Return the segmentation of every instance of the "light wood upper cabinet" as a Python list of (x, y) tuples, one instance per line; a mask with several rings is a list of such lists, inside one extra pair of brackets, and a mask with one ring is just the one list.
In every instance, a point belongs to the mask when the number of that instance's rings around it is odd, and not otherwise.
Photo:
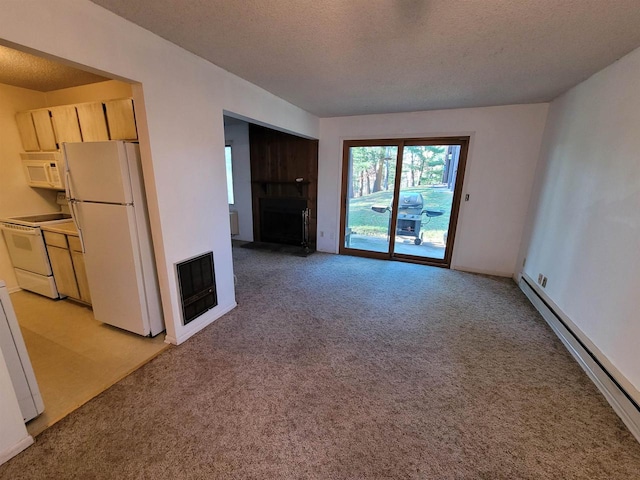
[(48, 109), (43, 109), (39, 110), (35, 110), (31, 111), (40, 149), (44, 151), (54, 151), (58, 149), (51, 119), (50, 113)]
[(17, 113), (15, 118), (21, 137), (24, 150), (28, 152), (33, 151), (55, 151), (65, 142), (89, 142), (115, 140), (138, 140), (133, 102), (131, 98), (52, 107)]
[(78, 120), (76, 109), (72, 104), (68, 106), (51, 107), (50, 110), (53, 124), (57, 140), (60, 145), (64, 142), (82, 142), (82, 137)]
[(31, 112), (20, 112), (16, 114), (16, 122), (21, 137), (23, 149), (28, 152), (31, 151), (39, 151), (40, 147), (32, 117)]
[(105, 102), (106, 114), (111, 140), (135, 140), (138, 138), (137, 133), (132, 99), (122, 99), (120, 100), (114, 100)]
[(105, 141), (109, 140), (109, 136), (102, 102), (97, 102), (95, 103), (88, 103), (76, 105), (77, 113), (82, 133), (83, 141), (87, 142), (100, 141)]

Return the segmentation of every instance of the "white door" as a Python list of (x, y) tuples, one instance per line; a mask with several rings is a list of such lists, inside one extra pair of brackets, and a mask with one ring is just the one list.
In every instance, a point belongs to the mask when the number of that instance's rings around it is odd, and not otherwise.
[(4, 356), (24, 420), (27, 421), (35, 417), (43, 411), (44, 407), (24, 341), (6, 288), (0, 283), (0, 357)]
[(144, 286), (144, 282), (134, 208), (127, 206), (93, 203), (80, 203), (76, 205), (79, 227), (83, 236), (85, 248), (84, 259), (95, 318), (100, 321), (145, 336), (150, 333), (149, 316)]
[(133, 202), (132, 191), (125, 146), (124, 142), (110, 142), (64, 143), (66, 162), (69, 171), (70, 193), (73, 199), (84, 201), (124, 204)]

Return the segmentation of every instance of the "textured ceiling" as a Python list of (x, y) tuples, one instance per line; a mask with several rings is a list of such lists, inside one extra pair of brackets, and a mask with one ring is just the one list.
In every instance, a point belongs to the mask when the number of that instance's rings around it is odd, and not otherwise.
[(163, 0), (91, 0), (106, 8), (314, 114), (332, 116), (539, 102), (550, 100), (640, 45), (640, 4), (637, 0), (313, 0)]
[(6, 47), (0, 45), (0, 83), (39, 91), (44, 92), (110, 80), (104, 77), (63, 65), (59, 63)]

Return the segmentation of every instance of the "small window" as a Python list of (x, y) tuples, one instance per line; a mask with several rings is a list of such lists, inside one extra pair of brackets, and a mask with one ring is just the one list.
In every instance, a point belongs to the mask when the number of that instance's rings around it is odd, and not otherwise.
[(233, 179), (232, 168), (232, 150), (231, 146), (226, 146), (225, 149), (226, 174), (227, 182), (228, 200), (228, 204), (232, 205), (234, 202)]

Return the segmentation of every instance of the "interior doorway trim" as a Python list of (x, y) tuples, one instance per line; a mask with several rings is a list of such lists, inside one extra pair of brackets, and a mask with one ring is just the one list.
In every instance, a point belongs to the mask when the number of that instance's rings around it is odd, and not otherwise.
[[(339, 246), (339, 254), (365, 257), (379, 259), (403, 261), (450, 268), (462, 196), (465, 170), (470, 140), (470, 136), (449, 136), (451, 137), (397, 138), (343, 140), (342, 178), (341, 187), (341, 204)], [(404, 253), (394, 252), (396, 227), (398, 219), (398, 210), (399, 195), (395, 193), (400, 191), (404, 148), (414, 146), (443, 146), (460, 146), (459, 155), (454, 184), (450, 218), (446, 237), (444, 258), (423, 257)], [(397, 148), (397, 154), (395, 166), (395, 176), (393, 190), (393, 200), (390, 206), (390, 219), (388, 235), (389, 247), (387, 252), (350, 248), (348, 241), (352, 232), (347, 232), (347, 222), (349, 199), (349, 183), (351, 179), (351, 168), (350, 153), (352, 147), (386, 147)]]

